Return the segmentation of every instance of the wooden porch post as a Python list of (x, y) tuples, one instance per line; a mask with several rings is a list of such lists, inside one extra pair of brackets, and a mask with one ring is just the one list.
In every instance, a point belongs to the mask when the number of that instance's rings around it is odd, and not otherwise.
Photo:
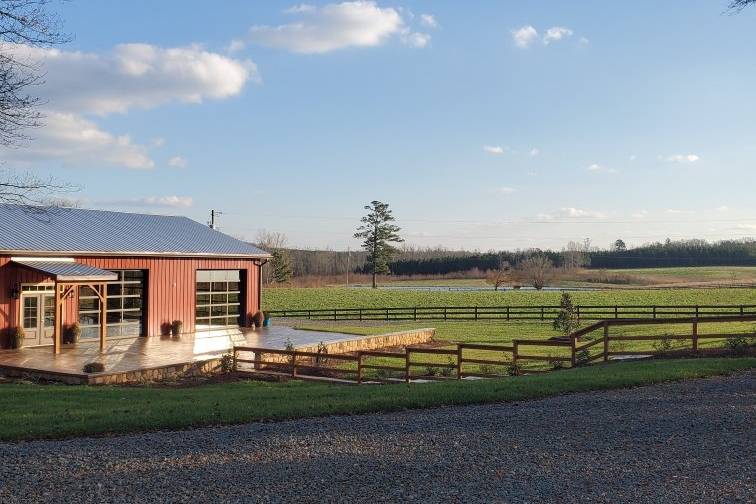
[(55, 285), (55, 319), (54, 324), (53, 347), (55, 356), (61, 352), (62, 328), (62, 307), (61, 290), (65, 287), (56, 282)]
[(101, 352), (105, 350), (107, 341), (107, 322), (106, 318), (107, 308), (107, 285), (103, 283), (99, 285), (101, 293), (100, 298), (100, 350)]

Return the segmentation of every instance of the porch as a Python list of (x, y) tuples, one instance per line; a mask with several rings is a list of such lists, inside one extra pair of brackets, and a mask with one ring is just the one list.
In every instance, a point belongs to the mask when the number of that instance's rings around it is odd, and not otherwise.
[[(101, 351), (99, 340), (83, 341), (73, 345), (62, 345), (60, 353), (54, 354), (49, 346), (23, 348), (18, 350), (0, 350), (0, 374), (8, 376), (37, 378), (74, 383), (123, 383), (168, 377), (171, 371), (182, 372), (199, 372), (228, 352), (236, 345), (253, 346), (277, 349), (284, 349), (289, 340), (297, 347), (310, 347), (322, 341), (331, 343), (352, 340), (360, 337), (339, 333), (297, 330), (283, 325), (253, 330), (245, 328), (199, 333), (187, 333), (175, 338), (168, 336), (164, 337), (108, 339)], [(88, 374), (83, 372), (84, 364), (98, 362), (104, 364), (105, 372)]]
[[(234, 347), (251, 347), (284, 350), (290, 341), (297, 350), (314, 351), (321, 342), (325, 344), (329, 353), (340, 353), (427, 342), (433, 337), (433, 329), (413, 330), (369, 336), (362, 336), (333, 332), (301, 330), (286, 326), (274, 326), (255, 330), (240, 328), (199, 333), (186, 333), (177, 338), (167, 336), (161, 337), (108, 339), (102, 351), (98, 340), (80, 342), (74, 345), (63, 345), (59, 354), (53, 354), (49, 347), (32, 347), (15, 350), (0, 350), (0, 375), (56, 381), (73, 384), (101, 384), (136, 383), (197, 374), (209, 374), (218, 369), (222, 355), (229, 353)], [(83, 373), (84, 364), (100, 362), (106, 369), (101, 373)]]

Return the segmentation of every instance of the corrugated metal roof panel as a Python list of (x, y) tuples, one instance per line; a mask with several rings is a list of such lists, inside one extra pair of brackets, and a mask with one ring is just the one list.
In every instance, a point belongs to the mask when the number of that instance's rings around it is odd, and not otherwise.
[(0, 204), (0, 252), (10, 253), (29, 252), (41, 252), (55, 254), (91, 253), (96, 254), (131, 255), (174, 255), (252, 257), (269, 257), (267, 253), (258, 248), (185, 217), (141, 214), (70, 208), (43, 209), (18, 205)]
[(115, 273), (72, 261), (51, 261), (33, 260), (13, 259), (13, 263), (19, 264), (33, 269), (53, 277), (58, 281), (114, 281), (118, 279)]

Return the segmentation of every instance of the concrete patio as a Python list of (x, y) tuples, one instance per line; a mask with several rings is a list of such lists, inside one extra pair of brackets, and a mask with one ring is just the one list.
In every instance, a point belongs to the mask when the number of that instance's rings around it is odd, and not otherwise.
[[(222, 356), (229, 353), (235, 346), (282, 349), (290, 342), (298, 349), (312, 351), (321, 341), (328, 346), (330, 352), (335, 353), (428, 341), (432, 336), (432, 330), (410, 331), (373, 336), (362, 336), (333, 332), (301, 330), (286, 326), (275, 326), (253, 330), (244, 328), (203, 333), (188, 333), (176, 338), (170, 337), (130, 338), (109, 340), (104, 351), (100, 352), (98, 340), (87, 341), (72, 345), (64, 345), (60, 354), (55, 355), (50, 346), (0, 351), (0, 375), (59, 381), (70, 383), (128, 383), (162, 379), (190, 374), (206, 374), (217, 370)], [(87, 374), (83, 372), (84, 364), (100, 361), (105, 367), (105, 372)]]

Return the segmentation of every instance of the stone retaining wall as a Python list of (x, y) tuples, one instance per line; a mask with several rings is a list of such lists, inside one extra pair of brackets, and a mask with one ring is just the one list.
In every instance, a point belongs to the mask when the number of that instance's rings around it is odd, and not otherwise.
[[(361, 351), (376, 350), (390, 347), (407, 346), (428, 343), (432, 341), (435, 334), (435, 328), (422, 328), (377, 335), (363, 336), (355, 336), (355, 339), (342, 341), (330, 342), (324, 342), (327, 352), (333, 354), (340, 354)], [(318, 345), (308, 345), (310, 346), (296, 347), (296, 350), (311, 352), (318, 352)]]

